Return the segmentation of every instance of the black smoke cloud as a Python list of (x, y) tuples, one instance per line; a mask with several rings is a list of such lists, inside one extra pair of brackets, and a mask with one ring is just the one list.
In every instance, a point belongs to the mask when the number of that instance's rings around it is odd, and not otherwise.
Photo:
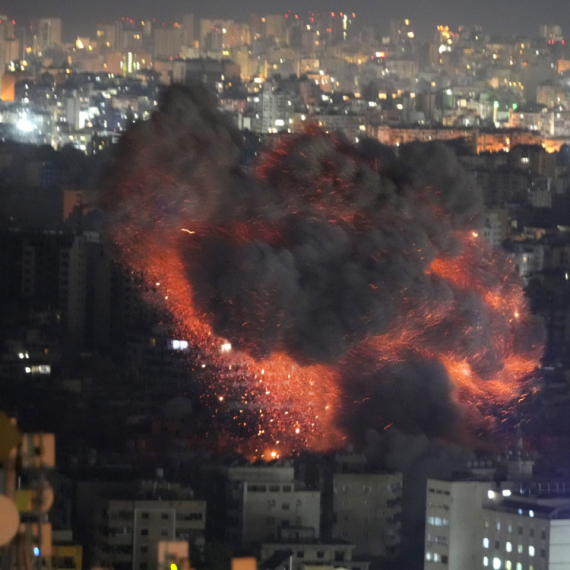
[[(478, 227), (482, 202), (481, 193), (449, 149), (436, 143), (403, 145), (397, 152), (369, 139), (352, 146), (341, 135), (329, 136), (317, 129), (291, 137), (273, 152), (268, 151), (254, 168), (241, 165), (241, 137), (204, 89), (175, 87), (167, 91), (159, 108), (149, 122), (137, 124), (124, 135), (105, 186), (105, 200), (110, 217), (110, 231), (133, 265), (144, 252), (138, 245), (151, 237), (157, 246), (175, 241), (194, 295), (191, 301), (210, 323), (215, 333), (258, 359), (284, 350), (302, 365), (315, 363), (340, 364), (343, 371), (346, 403), (367, 401), (345, 417), (346, 428), (361, 434), (369, 417), (373, 426), (387, 418), (411, 433), (444, 434), (456, 417), (449, 378), (442, 365), (412, 352), (403, 360), (382, 366), (365, 358), (353, 358), (351, 350), (368, 337), (392, 332), (406, 322), (406, 315), (425, 307), (454, 306), (432, 332), (428, 326), (421, 340), (443, 349), (457, 349), (477, 369), (487, 374), (503, 366), (489, 344), (491, 318), (477, 298), (463, 294), (426, 270), (436, 257), (454, 255), (462, 250), (456, 232)], [(471, 331), (459, 340), (454, 330)], [(190, 228), (195, 234), (182, 233), (180, 228)]]

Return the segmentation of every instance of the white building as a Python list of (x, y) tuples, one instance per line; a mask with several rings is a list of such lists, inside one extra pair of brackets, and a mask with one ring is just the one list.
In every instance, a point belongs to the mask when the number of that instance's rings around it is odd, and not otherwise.
[(261, 95), (261, 132), (264, 134), (271, 133), (275, 133), (288, 128), (290, 115), (292, 114), (293, 108), (291, 98), (288, 94), (278, 89), (272, 80), (268, 80), (264, 83)]
[[(425, 569), (473, 570), (489, 568), (495, 570), (560, 570), (570, 568), (570, 499), (566, 490), (565, 496), (544, 492), (546, 487), (532, 483), (519, 486), (520, 495), (505, 487), (502, 491), (497, 490), (492, 482), (453, 482), (428, 480), (426, 531)], [(555, 485), (547, 490), (556, 490)]]
[(490, 247), (495, 248), (499, 248), (507, 236), (507, 228), (508, 220), (506, 211), (504, 210), (494, 209), (496, 210), (488, 210), (485, 212), (483, 226), (481, 230), (481, 236), (486, 240)]
[(441, 570), (445, 568), (456, 570), (482, 569), (481, 543), (476, 533), (476, 529), (482, 529), (484, 519), (482, 509), (483, 501), (494, 488), (494, 483), (489, 481), (445, 481), (428, 479), (427, 484), (426, 514), (425, 555), (424, 570)]
[(297, 528), (312, 529), (315, 537), (319, 538), (320, 520), (320, 491), (306, 490), (302, 484), (294, 480), (294, 469), (290, 465), (277, 465), (261, 465), (232, 466), (228, 468), (226, 474), (229, 505), (226, 511), (226, 527), (227, 537), (230, 542), (244, 546), (276, 539), (283, 528)]
[(185, 541), (199, 547), (203, 547), (206, 518), (206, 501), (194, 500), (192, 490), (176, 484), (170, 484), (163, 481), (146, 481), (128, 491), (114, 493), (110, 496), (101, 496), (96, 499), (93, 517), (93, 525), (95, 530), (93, 552), (96, 562), (99, 566), (139, 570), (158, 570), (159, 543), (167, 541)]
[(515, 244), (512, 256), (516, 267), (519, 274), (527, 286), (531, 277), (535, 274), (541, 271), (544, 267), (544, 261), (545, 249), (543, 245), (533, 244)]
[(264, 543), (261, 548), (261, 560), (265, 561), (270, 559), (278, 553), (291, 552), (291, 565), (288, 570), (306, 570), (317, 567), (321, 570), (345, 569), (350, 570), (369, 570), (369, 562), (353, 560), (354, 545), (343, 541), (321, 541), (306, 535), (293, 536), (291, 532), (285, 532), (276, 542)]

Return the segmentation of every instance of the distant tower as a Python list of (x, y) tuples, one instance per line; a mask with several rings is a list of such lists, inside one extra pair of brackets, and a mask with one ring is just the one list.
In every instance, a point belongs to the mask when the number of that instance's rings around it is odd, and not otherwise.
[(541, 24), (539, 28), (539, 37), (547, 40), (550, 42), (560, 42), (564, 40), (562, 29), (559, 25), (555, 25)]
[(40, 18), (32, 21), (31, 24), (31, 29), (33, 41), (33, 52), (39, 54), (45, 50), (50, 48), (59, 47), (62, 42), (62, 22), (61, 18)]

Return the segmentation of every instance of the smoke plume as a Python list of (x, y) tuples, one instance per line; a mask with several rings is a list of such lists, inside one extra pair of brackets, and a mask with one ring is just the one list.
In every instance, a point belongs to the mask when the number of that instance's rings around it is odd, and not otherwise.
[[(176, 87), (169, 90), (149, 122), (136, 124), (123, 137), (105, 187), (105, 203), (110, 216), (110, 232), (123, 263), (152, 282), (159, 280), (165, 294), (162, 300), (180, 327), (201, 347), (210, 351), (213, 338), (227, 341), (248, 362), (255, 379), (270, 369), (274, 391), (292, 407), (290, 418), (298, 418), (304, 403), (311, 408), (313, 430), (325, 417), (315, 392), (335, 392), (332, 423), (353, 438), (362, 440), (369, 426), (380, 430), (392, 423), (409, 434), (448, 435), (461, 421), (484, 422), (490, 408), (499, 404), (504, 411), (526, 390), (524, 380), (535, 367), (541, 352), (541, 329), (528, 312), (514, 265), (503, 255), (488, 249), (478, 234), (482, 208), (481, 192), (448, 148), (436, 143), (403, 145), (397, 152), (371, 139), (352, 145), (341, 135), (329, 135), (314, 127), (301, 134), (286, 136), (261, 155), (253, 166), (242, 166), (241, 135), (219, 111), (206, 89)], [(309, 373), (291, 387), (291, 367)], [(289, 431), (296, 425), (280, 416), (276, 424)], [(260, 429), (268, 417), (266, 404), (260, 406)]]

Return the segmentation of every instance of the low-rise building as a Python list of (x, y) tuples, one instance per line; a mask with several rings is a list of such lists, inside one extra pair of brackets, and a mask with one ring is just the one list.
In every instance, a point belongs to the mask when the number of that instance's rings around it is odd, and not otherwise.
[(192, 489), (161, 481), (146, 481), (134, 486), (131, 494), (119, 493), (109, 496), (99, 496), (96, 502), (93, 518), (95, 530), (95, 541), (93, 552), (96, 564), (105, 567), (112, 567), (116, 570), (157, 570), (158, 550), (159, 542), (170, 541), (186, 541), (195, 547), (203, 548), (206, 519), (206, 502), (194, 499)]

